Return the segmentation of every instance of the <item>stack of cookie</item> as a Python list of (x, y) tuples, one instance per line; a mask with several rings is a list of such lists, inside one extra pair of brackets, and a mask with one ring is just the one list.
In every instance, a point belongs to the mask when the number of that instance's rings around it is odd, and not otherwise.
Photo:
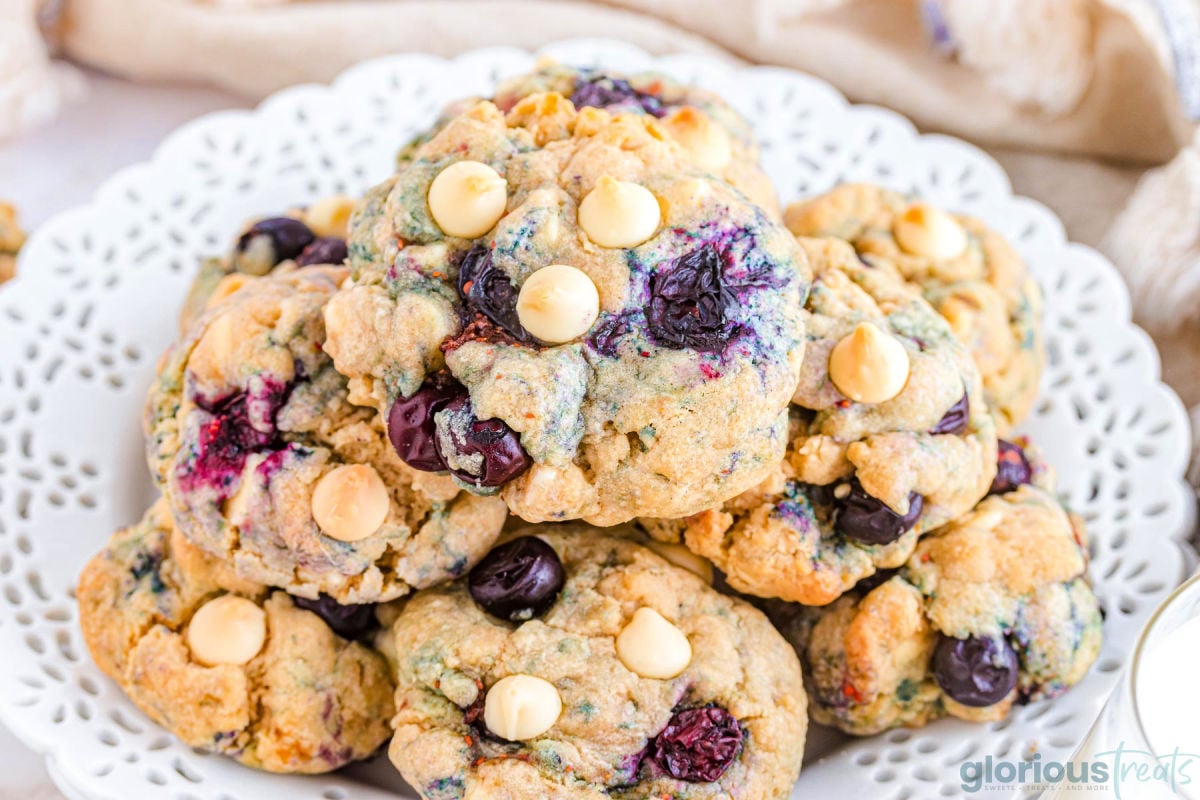
[(181, 336), (162, 358), (145, 410), (147, 457), (163, 499), (88, 564), (78, 587), (83, 629), (95, 660), (141, 708), (185, 742), (273, 772), (323, 773), (383, 748), (422, 798), (784, 798), (799, 774), (809, 716), (857, 735), (949, 716), (998, 720), (1015, 704), (1054, 696), (1079, 680), (1098, 654), (1101, 616), (1088, 583), (1084, 528), (1055, 499), (1052, 473), (1026, 440), (1002, 440), (1031, 408), (1043, 363), (1038, 290), (1009, 246), (984, 226), (875, 187), (847, 186), (780, 212), (748, 125), (717, 96), (649, 74), (625, 78), (551, 64), (499, 86), (493, 98), (454, 101), (434, 127), (402, 150), (395, 175), (358, 200), (336, 197), (249, 224), (226, 256), (203, 263), (181, 312)]

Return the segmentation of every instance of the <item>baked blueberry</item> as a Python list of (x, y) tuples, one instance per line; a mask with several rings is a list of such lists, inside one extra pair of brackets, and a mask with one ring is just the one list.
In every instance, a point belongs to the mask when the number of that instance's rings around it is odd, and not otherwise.
[(935, 435), (949, 434), (958, 435), (966, 431), (970, 423), (970, 407), (968, 395), (964, 392), (963, 396), (955, 403), (929, 432)]
[(309, 227), (299, 220), (288, 217), (272, 217), (254, 223), (238, 240), (236, 250), (238, 254), (245, 254), (266, 247), (270, 248), (268, 263), (272, 266), (286, 260), (297, 258), (315, 239), (315, 235)]
[(1017, 683), (1019, 661), (1016, 652), (1005, 639), (993, 637), (969, 637), (961, 640), (943, 635), (934, 654), (934, 673), (939, 686), (955, 701), (970, 707), (984, 707), (996, 704), (1008, 696)]
[(435, 472), (447, 469), (446, 463), (438, 453), (436, 443), (435, 415), (453, 400), (465, 395), (466, 391), (446, 370), (429, 375), (420, 388), (411, 397), (398, 399), (389, 410), (387, 425), (389, 438), (399, 457), (410, 466), (418, 470)]
[(490, 614), (511, 621), (527, 620), (544, 615), (556, 599), (564, 581), (564, 572), (561, 560), (550, 545), (535, 536), (525, 536), (496, 547), (468, 574), (468, 588), (472, 598)]
[(437, 429), (436, 446), (437, 454), (451, 474), (465, 483), (484, 488), (498, 487), (517, 477), (531, 466), (532, 462), (522, 446), (518, 434), (500, 419), (479, 420), (474, 415), (469, 396), (458, 396), (447, 403), (434, 417)]
[(866, 493), (857, 481), (851, 481), (844, 497), (838, 498), (835, 490), (835, 504), (834, 527), (838, 533), (865, 544), (882, 545), (891, 543), (911, 529), (920, 516), (923, 506), (923, 498), (914, 492), (909, 494), (909, 511), (903, 515), (898, 514), (876, 498)]
[(635, 89), (628, 80), (600, 74), (580, 80), (570, 98), (576, 108), (590, 107), (605, 108), (616, 106), (629, 106), (636, 107), (655, 117), (663, 117), (666, 112), (660, 98), (653, 94)]
[(722, 283), (722, 255), (714, 244), (706, 244), (674, 260), (664, 272), (652, 275), (649, 282), (650, 302), (647, 312), (648, 331), (660, 346), (676, 349), (688, 348), (703, 352), (715, 352), (724, 347), (735, 333), (726, 316), (726, 309), (734, 300), (733, 295)]
[(738, 721), (725, 709), (715, 706), (682, 710), (675, 713), (666, 727), (654, 740), (652, 758), (663, 770), (676, 779), (694, 783), (718, 781), (740, 753), (744, 733)]
[(1022, 447), (1015, 443), (1005, 440), (998, 440), (998, 449), (997, 472), (988, 494), (996, 495), (1010, 492), (1031, 481), (1031, 466)]
[(348, 639), (357, 639), (379, 626), (375, 616), (375, 604), (341, 604), (327, 595), (321, 593), (316, 600), (293, 595), (292, 600), (295, 605), (318, 615), (338, 635)]
[(516, 307), (519, 291), (506, 274), (494, 266), (492, 252), (486, 245), (477, 245), (465, 254), (459, 268), (458, 291), (469, 310), (481, 313), (508, 334), (520, 342), (531, 343), (532, 339), (521, 325)]
[(322, 237), (316, 239), (306, 246), (296, 259), (296, 265), (305, 266), (316, 264), (323, 264), (340, 265), (347, 259), (348, 255), (347, 243), (344, 239), (332, 237)]

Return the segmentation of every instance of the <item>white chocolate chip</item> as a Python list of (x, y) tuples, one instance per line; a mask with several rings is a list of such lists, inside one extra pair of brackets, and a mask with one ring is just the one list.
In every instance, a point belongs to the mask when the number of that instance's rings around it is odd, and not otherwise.
[(227, 594), (206, 603), (195, 612), (186, 632), (186, 642), (194, 658), (204, 666), (229, 665), (244, 665), (253, 659), (261, 650), (265, 642), (267, 629), (265, 612), (251, 600), (235, 595)]
[(711, 585), (714, 579), (713, 567), (710, 561), (694, 553), (682, 544), (669, 543), (652, 540), (646, 543), (648, 547), (668, 562), (693, 573)]
[(732, 157), (732, 145), (729, 134), (723, 127), (715, 123), (708, 115), (696, 108), (686, 105), (668, 114), (663, 121), (673, 139), (687, 151), (695, 164), (705, 170), (714, 173), (722, 171), (729, 163)]
[(937, 260), (947, 260), (960, 256), (968, 247), (968, 237), (962, 225), (950, 214), (923, 203), (913, 203), (893, 222), (893, 233), (900, 247), (908, 253)]
[(676, 677), (686, 669), (692, 660), (692, 649), (686, 635), (654, 609), (642, 606), (634, 614), (630, 621), (617, 636), (615, 644), (618, 657), (627, 668), (643, 678), (658, 679), (668, 679)]
[(562, 710), (561, 698), (556, 688), (549, 682), (535, 676), (516, 674), (501, 679), (487, 691), (484, 709), (484, 719), (488, 729), (494, 734), (509, 741), (522, 741), (532, 739), (546, 732), (555, 724)]
[(340, 465), (325, 475), (317, 482), (312, 495), (312, 514), (323, 534), (343, 542), (357, 542), (374, 534), (384, 522), (389, 511), (390, 499), (387, 489), (375, 469), (367, 464)]
[(591, 240), (602, 247), (619, 248), (633, 248), (648, 240), (658, 228), (661, 220), (661, 210), (657, 199), (647, 188), (635, 183), (617, 180), (609, 176), (603, 176), (581, 202), (578, 212), (579, 225)]
[(839, 483), (834, 489), (833, 494), (835, 499), (844, 500), (850, 495), (852, 489), (850, 483)]
[(874, 325), (864, 322), (857, 325), (853, 332), (842, 339), (835, 345), (830, 354), (828, 367), (831, 380), (841, 393), (852, 400), (862, 403), (881, 403), (891, 399), (900, 393), (907, 381), (910, 369), (908, 353), (899, 340)]
[(305, 210), (303, 220), (316, 236), (344, 239), (348, 237), (349, 221), (355, 206), (355, 199), (344, 195), (332, 195), (316, 201)]
[(517, 312), (522, 327), (541, 341), (555, 344), (571, 341), (581, 336), (591, 329), (599, 314), (599, 296), (596, 286), (586, 273), (572, 266), (557, 264), (541, 268), (528, 277), (521, 287), (517, 302)]
[(463, 238), (475, 238), (481, 236), (493, 227), (503, 215), (507, 202), (507, 182), (493, 168), (479, 161), (459, 161), (442, 170), (431, 183), (428, 194), (428, 204), (436, 224), (448, 235)]

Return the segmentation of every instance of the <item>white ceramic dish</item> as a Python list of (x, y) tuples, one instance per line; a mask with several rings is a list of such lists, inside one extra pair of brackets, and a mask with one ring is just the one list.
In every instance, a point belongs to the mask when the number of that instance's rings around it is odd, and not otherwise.
[[(449, 60), (401, 55), (355, 67), (330, 87), (302, 86), (273, 96), (254, 112), (211, 114), (184, 127), (163, 143), (151, 162), (117, 173), (89, 204), (45, 223), (22, 254), (19, 278), (0, 295), (0, 718), (45, 758), (66, 794), (87, 800), (145, 798), (241, 800), (286, 796), (295, 800), (377, 800), (403, 790), (384, 760), (337, 776), (302, 778), (267, 776), (183, 747), (137, 712), (90, 662), (78, 631), (72, 593), (78, 570), (115, 527), (136, 520), (153, 497), (142, 456), (139, 412), (155, 359), (174, 334), (176, 306), (198, 258), (224, 249), (242, 219), (336, 191), (358, 191), (389, 174), (397, 147), (434, 117), (445, 98), (489, 91), (495, 79), (530, 68), (535, 56), (511, 49), (486, 49)], [(1035, 748), (1046, 760), (1067, 754), (1098, 710), (1144, 619), (1185, 573), (1183, 538), (1190, 529), (1193, 502), (1182, 481), (1189, 444), (1186, 415), (1176, 397), (1159, 382), (1159, 361), (1150, 340), (1129, 322), (1129, 301), (1115, 270), (1093, 251), (1066, 242), (1060, 221), (1037, 203), (1013, 196), (1002, 170), (979, 150), (947, 137), (919, 136), (905, 119), (879, 108), (850, 106), (832, 87), (780, 68), (738, 69), (697, 57), (654, 58), (618, 42), (576, 39), (545, 51), (568, 63), (605, 65), (627, 71), (654, 68), (719, 90), (752, 119), (764, 143), (766, 164), (786, 202), (846, 180), (873, 180), (979, 216), (1012, 238), (1046, 289), (1050, 363), (1037, 413), (1027, 425), (1059, 470), (1063, 494), (1091, 523), (1096, 586), (1108, 610), (1107, 642), (1095, 670), (1080, 686), (1059, 701), (1022, 708), (1006, 723), (977, 727), (951, 721), (856, 742), (816, 730), (796, 796), (947, 797), (960, 795), (959, 765), (964, 759), (1017, 758)]]

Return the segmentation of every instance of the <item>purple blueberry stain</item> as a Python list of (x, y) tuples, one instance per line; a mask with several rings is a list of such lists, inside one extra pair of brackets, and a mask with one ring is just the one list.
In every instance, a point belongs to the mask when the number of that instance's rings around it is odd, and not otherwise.
[(375, 604), (341, 604), (325, 594), (320, 594), (316, 600), (297, 596), (292, 598), (295, 605), (317, 615), (338, 635), (346, 639), (358, 639), (377, 628), (378, 624), (375, 614)]
[(969, 637), (962, 639), (943, 636), (935, 650), (933, 662), (935, 677), (940, 687), (955, 701), (968, 707), (984, 707), (993, 705), (1006, 698), (1016, 685), (1019, 671), (1019, 660), (1016, 652), (1006, 639), (995, 637)]
[(400, 458), (407, 464), (415, 469), (432, 472), (447, 470), (446, 463), (437, 451), (435, 415), (452, 401), (466, 395), (466, 390), (448, 371), (442, 370), (428, 376), (419, 389), (409, 397), (397, 399), (389, 409), (387, 424), (389, 440)]
[(222, 499), (227, 499), (229, 490), (240, 476), (248, 455), (274, 449), (280, 444), (274, 418), (285, 403), (293, 385), (269, 379), (258, 379), (251, 389), (237, 392), (214, 401), (198, 397), (194, 401), (205, 416), (196, 435), (193, 461), (182, 469), (181, 482), (185, 491), (204, 486), (220, 489)]
[(709, 783), (719, 780), (739, 755), (745, 735), (743, 728), (729, 712), (717, 705), (676, 711), (662, 732), (655, 737), (649, 756), (656, 766), (675, 779), (695, 783)]
[(139, 582), (149, 577), (150, 591), (155, 594), (159, 594), (167, 588), (161, 577), (160, 569), (164, 559), (163, 554), (158, 551), (152, 552), (144, 551), (139, 553), (131, 567), (130, 572), (135, 581)]
[[(870, 545), (885, 545), (897, 540), (913, 527), (920, 516), (923, 508), (923, 498), (915, 492), (909, 494), (909, 511), (903, 515), (898, 514), (881, 501), (867, 493), (856, 479), (834, 489), (834, 509), (833, 523), (835, 531), (851, 540)], [(849, 486), (848, 490), (843, 493), (842, 486)]]
[(465, 254), (459, 266), (458, 281), (458, 292), (468, 310), (481, 314), (519, 342), (531, 344), (533, 340), (520, 323), (516, 307), (519, 291), (507, 274), (495, 267), (491, 248), (481, 244), (474, 247)]
[(935, 435), (949, 434), (954, 435), (960, 435), (968, 429), (970, 416), (969, 396), (965, 392), (962, 396), (943, 416), (939, 421), (928, 433)]
[(657, 118), (663, 117), (667, 112), (660, 98), (656, 95), (636, 89), (625, 79), (615, 78), (602, 74), (593, 74), (578, 81), (570, 99), (575, 108), (591, 107), (598, 108), (622, 107), (639, 109)]
[(297, 258), (314, 241), (315, 236), (309, 227), (299, 220), (288, 217), (274, 217), (255, 222), (239, 239), (236, 246), (236, 252), (240, 255), (266, 256), (266, 260), (270, 267), (283, 261)]
[(513, 622), (523, 621), (543, 616), (554, 603), (565, 582), (565, 570), (555, 550), (543, 540), (535, 536), (523, 536), (494, 548), (468, 574), (468, 590), (474, 601), (489, 614)]
[(339, 265), (345, 262), (348, 257), (348, 248), (345, 239), (333, 237), (322, 237), (316, 239), (306, 246), (296, 258), (296, 264), (301, 267), (320, 264)]
[(1022, 447), (1012, 442), (1005, 440), (998, 440), (997, 474), (989, 490), (989, 495), (998, 495), (1014, 491), (1022, 485), (1032, 482), (1032, 469)]
[(461, 396), (453, 399), (434, 415), (436, 430), (435, 446), (438, 454), (451, 474), (464, 483), (481, 489), (498, 487), (524, 473), (533, 463), (522, 446), (518, 434), (499, 418), (481, 420), (475, 417), (469, 396)]

